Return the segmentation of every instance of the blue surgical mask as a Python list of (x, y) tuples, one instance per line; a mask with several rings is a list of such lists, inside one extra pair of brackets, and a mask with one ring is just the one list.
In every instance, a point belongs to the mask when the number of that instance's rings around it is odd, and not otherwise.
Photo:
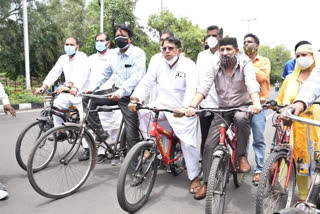
[(74, 55), (76, 52), (76, 46), (66, 45), (65, 44), (64, 49), (65, 53), (69, 56)]
[(105, 42), (97, 41), (99, 42), (95, 42), (95, 46), (97, 51), (101, 52), (105, 50), (106, 48), (107, 50), (107, 46)]

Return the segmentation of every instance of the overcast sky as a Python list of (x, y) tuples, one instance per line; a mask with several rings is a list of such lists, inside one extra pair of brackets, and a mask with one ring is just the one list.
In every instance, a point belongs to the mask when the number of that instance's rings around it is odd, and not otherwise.
[[(256, 19), (249, 22), (249, 31), (257, 35), (261, 42), (259, 43), (273, 46), (282, 44), (292, 51), (296, 43), (301, 40), (307, 40), (311, 42), (315, 49), (320, 49), (320, 13), (319, 0), (226, 0), (222, 0), (218, 1), (210, 0), (162, 0), (164, 8), (168, 9), (177, 17), (187, 17), (195, 24), (204, 29), (210, 25), (217, 25), (223, 27), (225, 35), (237, 37), (239, 45), (242, 45), (243, 37), (248, 31), (248, 21), (241, 20)], [(151, 14), (159, 13), (161, 9), (161, 0), (138, 0), (136, 7), (135, 14), (138, 18), (139, 25), (146, 26), (148, 18)]]

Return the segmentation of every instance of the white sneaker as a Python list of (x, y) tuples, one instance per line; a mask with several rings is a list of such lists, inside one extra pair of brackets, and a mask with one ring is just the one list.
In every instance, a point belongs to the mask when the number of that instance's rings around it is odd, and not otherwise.
[(8, 192), (4, 190), (0, 190), (0, 200), (1, 200), (7, 197), (8, 196)]

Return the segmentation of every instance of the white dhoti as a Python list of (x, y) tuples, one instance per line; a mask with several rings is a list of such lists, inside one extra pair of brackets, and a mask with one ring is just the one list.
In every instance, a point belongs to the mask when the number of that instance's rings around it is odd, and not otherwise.
[[(198, 176), (199, 172), (199, 153), (196, 147), (199, 139), (197, 135), (198, 135), (198, 117), (186, 118), (188, 117), (176, 118), (171, 114), (173, 113), (161, 112), (159, 116), (158, 124), (169, 131), (171, 130), (170, 125), (174, 131), (175, 135), (180, 139), (182, 149), (187, 169), (188, 177), (191, 181)], [(148, 137), (152, 126), (152, 122), (154, 117), (154, 113), (148, 110), (139, 110), (138, 114), (140, 123), (140, 129), (145, 137)]]

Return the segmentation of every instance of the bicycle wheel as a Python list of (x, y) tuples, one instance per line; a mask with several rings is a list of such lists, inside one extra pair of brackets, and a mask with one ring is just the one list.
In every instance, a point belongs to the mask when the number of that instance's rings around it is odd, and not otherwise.
[(278, 151), (270, 154), (265, 164), (262, 172), (260, 177), (261, 179), (259, 183), (257, 188), (256, 207), (256, 214), (269, 214), (281, 209), (290, 207), (293, 201), (296, 180), (295, 179), (296, 175), (295, 166), (293, 163), (291, 169), (292, 171), (289, 180), (288, 186), (285, 185), (287, 177), (287, 173), (290, 167), (289, 162), (286, 151)]
[(181, 144), (176, 141), (173, 141), (172, 144), (170, 154), (170, 160), (177, 158), (180, 156), (182, 156), (177, 160), (175, 161), (170, 163), (169, 166), (170, 169), (172, 174), (175, 176), (179, 175), (185, 168), (185, 164), (183, 155), (182, 153)]
[[(85, 130), (83, 134), (83, 138), (80, 139), (79, 132), (80, 128), (76, 125), (68, 125), (64, 126), (61, 126), (51, 129), (42, 136), (37, 142), (29, 158), (27, 167), (28, 171), (28, 179), (34, 189), (43, 196), (56, 199), (68, 196), (78, 190), (88, 177), (95, 164), (95, 153), (94, 142), (89, 132)], [(81, 143), (85, 141), (87, 142), (90, 155), (89, 160), (80, 162), (77, 157), (85, 151), (81, 144)], [(56, 142), (56, 150), (52, 158), (48, 162), (48, 155), (47, 150), (51, 151), (51, 147)], [(64, 138), (58, 138), (57, 136), (63, 132), (66, 134)], [(33, 169), (36, 167), (42, 169), (36, 172)]]
[[(27, 164), (28, 158), (31, 152), (33, 147), (35, 146), (35, 142), (39, 139), (41, 135), (51, 128), (51, 124), (48, 123), (44, 121), (35, 121), (25, 128), (20, 134), (17, 140), (16, 144), (15, 153), (16, 159), (19, 165), (22, 169), (26, 171), (27, 169)], [(52, 155), (54, 152), (56, 147), (57, 146), (53, 145), (51, 153)]]
[(209, 176), (208, 181), (207, 192), (205, 204), (205, 213), (208, 214), (222, 214), (224, 210), (225, 199), (227, 179), (228, 177), (228, 161), (224, 158), (218, 157), (214, 157), (211, 167)]
[(119, 204), (124, 211), (130, 212), (134, 212), (138, 210), (146, 203), (151, 192), (154, 184), (157, 172), (157, 161), (155, 145), (154, 141), (142, 141), (134, 146), (129, 152), (126, 157), (121, 167), (117, 185), (117, 197)]

